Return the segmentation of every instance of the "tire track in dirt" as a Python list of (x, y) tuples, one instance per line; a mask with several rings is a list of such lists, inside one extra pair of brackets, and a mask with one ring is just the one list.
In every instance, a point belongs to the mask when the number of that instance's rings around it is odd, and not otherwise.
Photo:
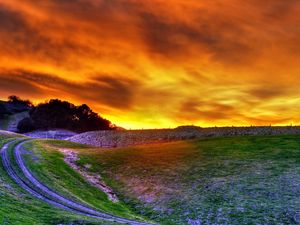
[(112, 215), (108, 213), (102, 212), (94, 209), (81, 203), (76, 202), (72, 200), (68, 199), (52, 190), (33, 176), (33, 175), (29, 170), (21, 156), (21, 149), (23, 145), (26, 141), (18, 140), (22, 142), (17, 144), (17, 146), (13, 149), (16, 162), (19, 168), (22, 172), (26, 178), (25, 179), (18, 175), (18, 174), (13, 167), (9, 157), (9, 147), (19, 141), (17, 140), (8, 143), (4, 145), (1, 151), (2, 161), (4, 168), (7, 172), (10, 177), (23, 189), (35, 197), (51, 205), (70, 212), (80, 215), (86, 216), (103, 220), (111, 222), (115, 222), (123, 224), (142, 225), (147, 225), (151, 223), (140, 222), (133, 220), (123, 218)]

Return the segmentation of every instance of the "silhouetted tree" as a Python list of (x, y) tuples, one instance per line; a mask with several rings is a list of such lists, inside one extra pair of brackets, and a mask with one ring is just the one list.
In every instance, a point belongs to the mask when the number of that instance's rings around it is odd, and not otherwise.
[(24, 100), (17, 96), (13, 95), (11, 96), (9, 96), (8, 99), (8, 103), (23, 105), (25, 107), (33, 107), (33, 103), (32, 102), (28, 100)]
[(78, 132), (82, 132), (96, 130), (107, 130), (111, 129), (111, 122), (101, 117), (96, 113), (91, 110), (87, 105), (76, 106), (73, 104), (66, 101), (62, 101), (57, 99), (53, 99), (48, 102), (40, 104), (29, 112), (30, 118), (25, 119), (20, 122), (18, 127), (21, 132), (27, 132), (30, 130), (40, 129), (44, 130), (53, 129), (66, 129)]
[(104, 130), (111, 129), (111, 122), (98, 116), (98, 114), (94, 112), (85, 104), (75, 108), (75, 116), (74, 121), (75, 129), (80, 130)]

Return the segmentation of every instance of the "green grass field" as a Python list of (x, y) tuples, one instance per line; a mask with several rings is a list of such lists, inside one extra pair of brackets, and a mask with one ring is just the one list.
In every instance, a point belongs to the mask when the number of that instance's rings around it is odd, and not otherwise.
[[(78, 200), (111, 213), (129, 218), (140, 218), (137, 214), (162, 224), (271, 224), (300, 224), (300, 136), (269, 136), (267, 137), (235, 137), (204, 139), (135, 147), (114, 149), (99, 149), (63, 141), (38, 140), (25, 144), (28, 152), (25, 156), (27, 162), (36, 176), (53, 188), (68, 196), (74, 196)], [(61, 220), (64, 225), (71, 221), (81, 220), (80, 218), (53, 208), (32, 198), (17, 188), (0, 167), (1, 180), (0, 191), (1, 198), (0, 207), (0, 223), (15, 224), (56, 224)], [(77, 163), (85, 169), (88, 164), (91, 172), (101, 174), (105, 180), (117, 193), (122, 202), (113, 203), (108, 200), (105, 194), (90, 185), (79, 175), (67, 166), (63, 160), (63, 156), (57, 149), (72, 149), (79, 154), (80, 159)], [(1, 145), (8, 139), (1, 137)], [(21, 216), (20, 211), (25, 211)]]
[[(300, 224), (300, 136), (271, 136), (269, 137), (233, 137), (186, 141), (148, 146), (106, 150), (82, 148), (80, 152), (81, 159), (78, 163), (83, 166), (87, 164), (92, 165), (91, 170), (99, 173), (106, 178), (106, 182), (113, 187), (125, 202), (138, 213), (163, 224)], [(46, 142), (58, 147), (63, 147), (66, 143), (60, 142)]]

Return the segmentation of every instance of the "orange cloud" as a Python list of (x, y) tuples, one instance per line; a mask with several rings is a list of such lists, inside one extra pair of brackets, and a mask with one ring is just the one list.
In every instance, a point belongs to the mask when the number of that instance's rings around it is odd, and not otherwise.
[(10, 94), (16, 94), (39, 101), (45, 98), (61, 98), (81, 103), (87, 103), (106, 117), (127, 128), (172, 127), (185, 123), (207, 126), (222, 125), (254, 125), (298, 123), (300, 119), (298, 113), (300, 107), (299, 72), (298, 62), (300, 57), (299, 40), (300, 4), (298, 0), (277, 0), (264, 2), (256, 0), (237, 1), (172, 0), (168, 1), (158, 0), (46, 0), (42, 1), (18, 0), (0, 0), (0, 97), (4, 98)]

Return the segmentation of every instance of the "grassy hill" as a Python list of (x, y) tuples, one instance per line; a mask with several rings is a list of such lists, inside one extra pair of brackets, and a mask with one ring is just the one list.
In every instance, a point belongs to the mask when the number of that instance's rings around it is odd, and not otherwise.
[[(220, 138), (186, 141), (147, 146), (105, 150), (99, 149), (77, 148), (81, 159), (78, 163), (82, 166), (91, 165), (90, 170), (102, 174), (106, 179), (107, 183), (115, 189), (124, 201), (138, 213), (164, 224), (300, 224), (300, 136), (280, 136), (256, 137), (238, 137)], [(62, 142), (47, 142), (41, 143), (58, 147), (64, 147), (66, 143)]]
[[(293, 135), (262, 137), (257, 136), (247, 137), (234, 137), (203, 139), (134, 147), (111, 149), (101, 149), (64, 141), (46, 140), (37, 140), (27, 143), (24, 157), (32, 172), (47, 185), (63, 194), (107, 212), (124, 217), (135, 219), (148, 218), (161, 224), (300, 224), (300, 136)], [(22, 191), (8, 178), (0, 166), (0, 223), (17, 224), (67, 224), (72, 223), (79, 224), (98, 223), (88, 218), (80, 218), (70, 213), (63, 212), (37, 200)], [(81, 159), (76, 163), (84, 169), (94, 173), (101, 174), (106, 183), (114, 189), (121, 201), (117, 203), (111, 203), (105, 194), (91, 185), (64, 162), (64, 157), (60, 150), (73, 150)], [(1, 134), (0, 142), (2, 146), (10, 137)], [(20, 211), (26, 212), (20, 215)]]

